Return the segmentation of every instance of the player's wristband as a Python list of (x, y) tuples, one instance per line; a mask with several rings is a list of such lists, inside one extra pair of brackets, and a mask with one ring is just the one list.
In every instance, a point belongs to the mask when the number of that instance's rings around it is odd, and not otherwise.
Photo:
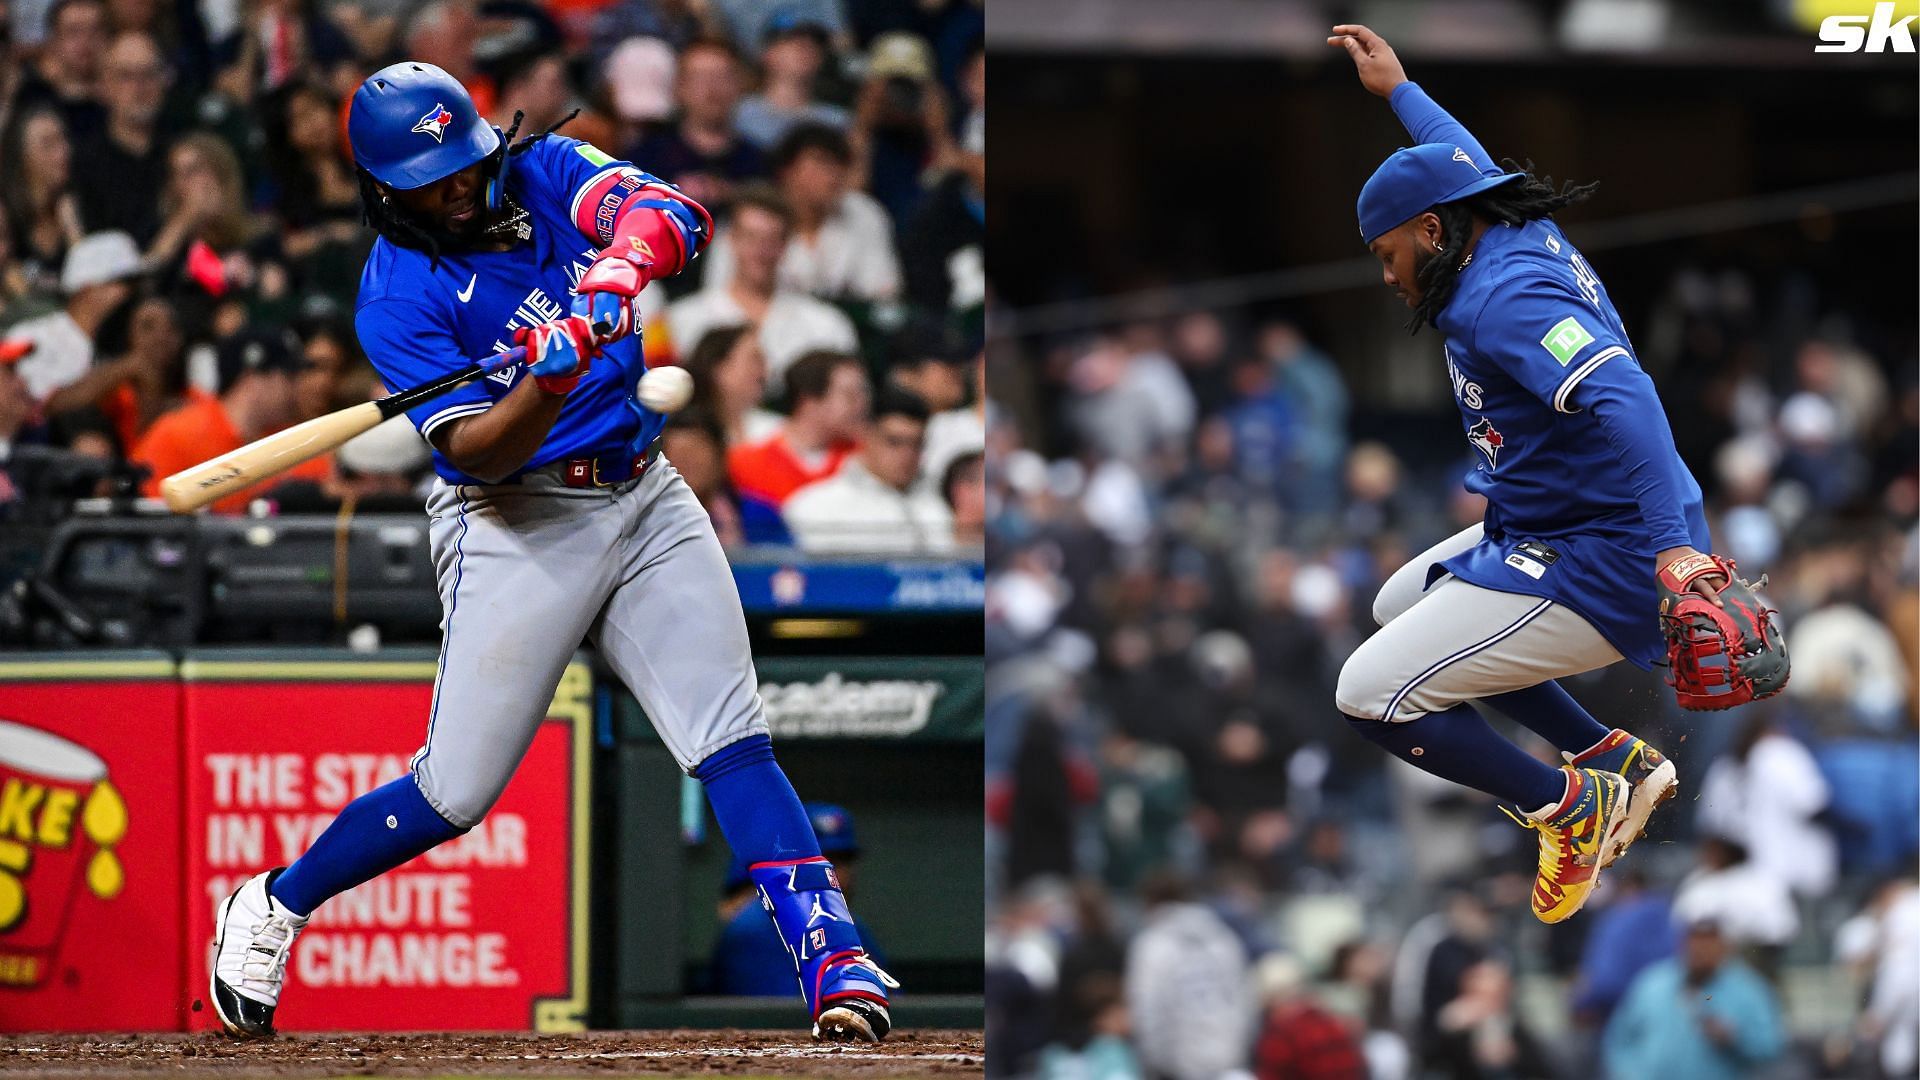
[(577, 385), (582, 377), (578, 374), (566, 376), (535, 376), (534, 381), (539, 390), (554, 396), (564, 396), (571, 392)]
[(1722, 572), (1719, 562), (1710, 554), (1697, 552), (1676, 559), (1660, 570), (1657, 575), (1661, 583), (1674, 592), (1681, 593), (1687, 591), (1695, 580), (1701, 577)]

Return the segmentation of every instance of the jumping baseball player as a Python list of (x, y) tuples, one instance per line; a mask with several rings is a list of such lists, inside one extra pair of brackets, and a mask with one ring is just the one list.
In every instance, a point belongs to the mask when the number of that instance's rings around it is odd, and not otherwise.
[(406, 386), (465, 367), (474, 358), (524, 344), (526, 360), (408, 413), (432, 446), (439, 479), (426, 507), (444, 614), (442, 647), (425, 742), (405, 775), (352, 801), (294, 864), (253, 877), (218, 907), (211, 998), (222, 1025), (233, 1035), (271, 1036), (290, 947), (320, 903), (473, 828), (499, 797), (542, 721), (563, 669), (586, 637), (633, 692), (682, 767), (703, 783), (720, 825), (789, 949), (816, 1038), (877, 1041), (890, 1031), (887, 990), (898, 985), (866, 956), (835, 877), (791, 784), (774, 760), (736, 589), (725, 556), (696, 497), (654, 446), (665, 420), (634, 399), (645, 366), (633, 309), (647, 282), (679, 272), (711, 238), (708, 212), (666, 183), (587, 144), (548, 133), (519, 140), (482, 121), (462, 84), (434, 65), (403, 61), (368, 77), (350, 102), (349, 132), (369, 222), (380, 234), (361, 277), (355, 326), (368, 355), (389, 387)]
[[(1430, 324), (1443, 333), (1446, 364), (1468, 442), (1479, 455), (1465, 485), (1488, 500), (1483, 522), (1435, 545), (1389, 577), (1373, 605), (1381, 629), (1350, 656), (1337, 682), (1336, 703), (1360, 734), (1420, 769), (1516, 804), (1515, 820), (1539, 832), (1539, 863), (1531, 907), (1542, 922), (1559, 922), (1580, 910), (1603, 869), (1641, 835), (1653, 810), (1677, 792), (1676, 766), (1643, 740), (1595, 720), (1553, 680), (1628, 659), (1643, 669), (1667, 655), (1683, 705), (1719, 709), (1779, 690), (1787, 664), (1763, 610), (1728, 562), (1712, 556), (1700, 489), (1677, 455), (1661, 403), (1601, 282), (1549, 215), (1590, 195), (1593, 186), (1556, 188), (1519, 167), (1503, 172), (1469, 132), (1408, 79), (1389, 45), (1362, 25), (1339, 25), (1328, 40), (1351, 55), (1365, 88), (1387, 100), (1417, 145), (1394, 152), (1363, 186), (1357, 205), (1361, 237), (1382, 264), (1383, 281), (1414, 311), (1411, 329)], [(1569, 764), (1556, 770), (1499, 736), (1474, 709), (1481, 702), (1527, 726), (1558, 748)]]

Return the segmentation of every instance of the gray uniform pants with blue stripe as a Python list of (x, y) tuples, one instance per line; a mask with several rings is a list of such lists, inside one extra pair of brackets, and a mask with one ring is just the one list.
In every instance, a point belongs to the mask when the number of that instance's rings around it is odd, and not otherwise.
[(637, 480), (617, 488), (577, 489), (564, 486), (555, 467), (530, 474), (515, 486), (436, 485), (428, 501), (430, 538), (443, 608), (443, 642), (426, 742), (413, 759), (413, 770), (426, 799), (453, 824), (469, 828), (481, 819), (503, 791), (545, 716), (561, 674), (584, 639), (591, 639), (622, 682), (634, 693), (665, 744), (685, 770), (727, 745), (767, 730), (735, 580), (706, 513), (686, 484), (663, 457)]
[(1478, 545), (1484, 530), (1477, 524), (1433, 546), (1396, 571), (1381, 588), (1372, 613), (1382, 627), (1350, 656), (1340, 673), (1335, 700), (1343, 713), (1362, 719), (1408, 721), (1479, 698), (1526, 688), (1546, 681), (1607, 666), (1624, 658), (1596, 629), (1573, 610), (1541, 598), (1486, 589), (1445, 574), (1428, 588), (1426, 578), (1429, 567)]

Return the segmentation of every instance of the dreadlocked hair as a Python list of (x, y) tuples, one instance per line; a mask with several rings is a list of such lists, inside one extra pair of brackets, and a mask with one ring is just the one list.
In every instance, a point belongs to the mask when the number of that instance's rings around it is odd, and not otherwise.
[(1598, 187), (1598, 181), (1579, 186), (1569, 182), (1557, 189), (1551, 176), (1535, 176), (1531, 160), (1521, 164), (1510, 158), (1501, 160), (1504, 171), (1521, 174), (1523, 179), (1492, 188), (1465, 199), (1436, 205), (1428, 210), (1440, 219), (1445, 240), (1443, 248), (1421, 267), (1417, 275), (1423, 293), (1408, 324), (1409, 333), (1417, 334), (1423, 325), (1432, 325), (1457, 288), (1459, 274), (1468, 260), (1466, 249), (1471, 239), (1475, 218), (1494, 224), (1518, 225), (1551, 216), (1560, 209), (1587, 200)]
[[(528, 219), (528, 212), (508, 193), (502, 192), (500, 212), (474, 237), (460, 237), (423, 226), (412, 218), (365, 168), (355, 165), (365, 224), (394, 244), (429, 252), (431, 268), (436, 268), (445, 250), (467, 248), (515, 238), (519, 227)], [(489, 181), (505, 176), (509, 157), (518, 156), (577, 116), (579, 111), (575, 109), (545, 131), (514, 142), (525, 114), (517, 111), (499, 146), (487, 159), (483, 171)]]

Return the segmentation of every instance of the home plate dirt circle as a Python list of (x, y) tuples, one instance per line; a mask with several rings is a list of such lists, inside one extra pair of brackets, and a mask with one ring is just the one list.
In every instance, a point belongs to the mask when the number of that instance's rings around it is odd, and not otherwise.
[(799, 1032), (718, 1030), (607, 1032), (561, 1035), (417, 1033), (286, 1035), (268, 1042), (239, 1042), (211, 1034), (176, 1035), (18, 1035), (0, 1045), (0, 1075), (40, 1077), (254, 1077), (564, 1077), (627, 1074), (666, 1076), (795, 1077), (958, 1077), (983, 1075), (984, 1037), (980, 1031), (903, 1031), (879, 1045), (824, 1045)]

